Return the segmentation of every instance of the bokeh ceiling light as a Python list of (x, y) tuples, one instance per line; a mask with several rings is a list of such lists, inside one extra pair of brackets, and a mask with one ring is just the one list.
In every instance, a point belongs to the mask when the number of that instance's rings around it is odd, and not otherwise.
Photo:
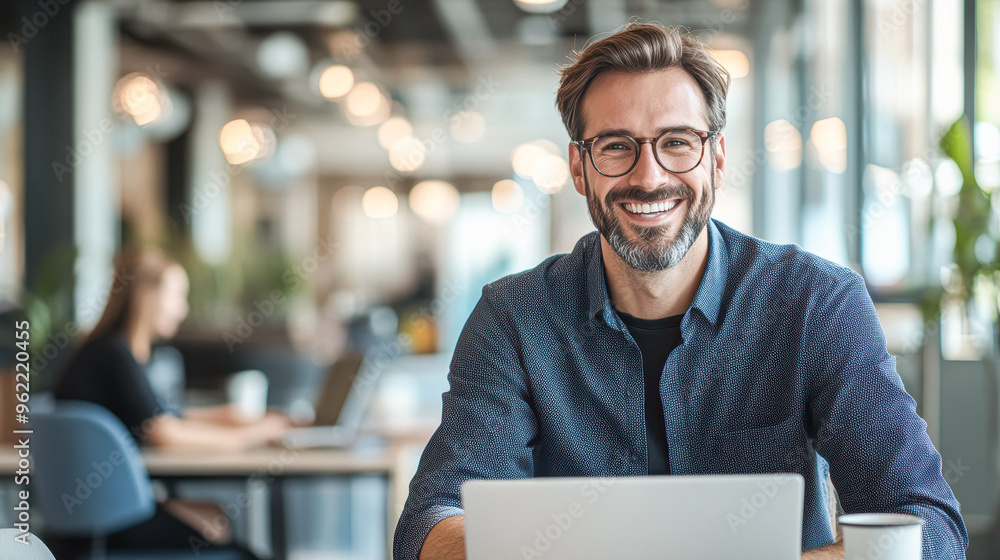
[(398, 210), (398, 200), (395, 194), (389, 189), (383, 186), (375, 186), (365, 191), (361, 201), (363, 213), (367, 216), (374, 219), (382, 219), (394, 216)]
[(750, 71), (750, 62), (746, 54), (739, 50), (718, 50), (712, 52), (713, 57), (728, 71), (733, 79), (743, 78), (749, 75)]
[(163, 110), (159, 118), (144, 128), (149, 136), (161, 142), (168, 142), (176, 138), (186, 130), (191, 120), (192, 111), (190, 102), (185, 94), (169, 87), (161, 87), (161, 91), (164, 92), (165, 101), (161, 103)]
[(810, 134), (810, 141), (815, 149), (818, 158), (823, 167), (834, 173), (842, 173), (846, 170), (847, 158), (847, 134), (846, 127), (843, 121), (835, 116), (814, 122)]
[(243, 119), (236, 119), (223, 126), (219, 134), (219, 143), (228, 163), (235, 165), (251, 161), (259, 150), (260, 146), (253, 134), (250, 123)]
[(380, 125), (378, 130), (377, 137), (380, 146), (385, 150), (389, 150), (396, 141), (402, 138), (413, 136), (413, 128), (407, 119), (400, 117), (391, 117)]
[(475, 111), (467, 110), (463, 110), (455, 114), (451, 119), (450, 124), (451, 134), (456, 141), (463, 143), (475, 143), (482, 139), (486, 131), (486, 122), (483, 115)]
[(371, 82), (360, 82), (355, 84), (346, 97), (345, 102), (345, 108), (348, 113), (356, 117), (366, 117), (374, 115), (378, 110), (384, 99), (380, 89), (377, 85)]
[(375, 112), (372, 114), (364, 116), (356, 116), (349, 113), (346, 116), (348, 121), (352, 124), (359, 127), (367, 127), (381, 124), (389, 118), (392, 112), (392, 105), (389, 99), (383, 97)]
[(542, 192), (546, 194), (554, 194), (560, 190), (569, 179), (570, 175), (569, 167), (567, 163), (562, 157), (550, 154), (545, 154), (538, 159), (535, 164), (532, 171), (532, 178), (537, 188)]
[(170, 99), (162, 87), (147, 74), (140, 72), (135, 72), (122, 77), (116, 84), (114, 96), (114, 106), (116, 110), (123, 114), (129, 115), (140, 126), (147, 126), (156, 122), (170, 109)]
[(269, 125), (252, 122), (251, 127), (252, 134), (257, 140), (260, 147), (253, 159), (258, 159), (270, 157), (276, 152), (277, 140), (275, 132)]
[(329, 100), (333, 100), (338, 99), (348, 94), (354, 85), (355, 81), (353, 72), (349, 67), (342, 65), (330, 65), (324, 69), (320, 75), (318, 84), (320, 93), (323, 97)]
[(765, 148), (768, 153), (769, 164), (776, 170), (783, 171), (791, 170), (800, 167), (802, 160), (802, 150), (803, 146), (801, 134), (795, 126), (785, 119), (779, 119), (767, 124), (764, 131)]
[(262, 74), (272, 79), (285, 79), (304, 74), (308, 70), (309, 58), (308, 49), (299, 36), (286, 30), (269, 35), (259, 45), (256, 52), (256, 63)]
[(519, 175), (526, 178), (531, 178), (531, 174), (535, 163), (540, 158), (547, 154), (543, 149), (534, 144), (527, 143), (519, 145), (515, 148), (512, 154), (512, 165), (515, 172)]
[(513, 0), (513, 3), (519, 8), (525, 12), (533, 14), (551, 14), (563, 8), (566, 4), (568, 0)]
[(251, 123), (244, 119), (234, 119), (222, 127), (219, 134), (219, 143), (227, 161), (232, 165), (242, 165), (259, 158), (266, 157), (274, 153), (276, 142), (274, 132), (269, 126), (257, 123)]
[(454, 214), (459, 206), (460, 196), (456, 188), (448, 182), (436, 180), (430, 180), (421, 182), (414, 186), (409, 195), (409, 204), (414, 213), (430, 223), (437, 224), (446, 223)]
[(556, 155), (559, 153), (558, 148), (555, 144), (548, 140), (541, 139), (522, 144), (516, 147), (512, 153), (512, 166), (515, 172), (519, 175), (526, 178), (531, 178), (536, 162), (545, 155)]
[(422, 166), (426, 158), (426, 154), (420, 141), (416, 137), (409, 136), (401, 138), (394, 142), (390, 148), (388, 155), (391, 166), (398, 171), (405, 173), (409, 173), (417, 170)]
[(499, 212), (509, 214), (515, 213), (523, 207), (524, 201), (524, 193), (522, 188), (516, 181), (509, 179), (504, 179), (494, 184), (491, 193), (491, 199), (493, 208)]

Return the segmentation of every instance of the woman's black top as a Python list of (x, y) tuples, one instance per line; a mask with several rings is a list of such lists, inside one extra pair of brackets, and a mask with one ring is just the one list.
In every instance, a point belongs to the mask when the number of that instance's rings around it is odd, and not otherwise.
[(136, 361), (123, 335), (115, 333), (98, 338), (80, 348), (54, 389), (54, 397), (58, 400), (79, 400), (93, 402), (106, 408), (120, 419), (140, 445), (146, 440), (143, 425), (146, 421), (166, 412), (167, 408), (157, 399), (142, 364)]

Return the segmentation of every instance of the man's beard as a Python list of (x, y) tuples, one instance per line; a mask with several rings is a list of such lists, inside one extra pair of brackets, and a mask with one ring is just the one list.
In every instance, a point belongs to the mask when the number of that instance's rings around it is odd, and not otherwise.
[[(619, 257), (633, 269), (644, 272), (660, 271), (677, 265), (684, 257), (707, 223), (715, 202), (715, 176), (712, 172), (710, 190), (695, 209), (690, 206), (695, 194), (688, 185), (669, 186), (650, 191), (632, 187), (610, 190), (602, 207), (591, 190), (585, 173), (584, 178), (589, 212), (595, 226)], [(670, 198), (681, 198), (688, 205), (684, 219), (676, 238), (671, 241), (663, 238), (667, 235), (667, 226), (634, 227), (637, 239), (632, 241), (627, 235), (624, 227), (612, 209), (618, 201), (627, 200), (643, 203), (651, 203)]]

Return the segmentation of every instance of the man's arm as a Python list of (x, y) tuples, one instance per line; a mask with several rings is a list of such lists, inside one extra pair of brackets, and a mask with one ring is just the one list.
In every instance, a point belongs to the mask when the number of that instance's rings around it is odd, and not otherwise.
[(801, 560), (844, 560), (845, 558), (843, 543), (839, 542), (838, 543), (817, 549), (810, 550), (802, 553)]
[(435, 525), (428, 534), (420, 551), (419, 560), (466, 560), (465, 543), (464, 516), (454, 516), (445, 519)]
[(916, 412), (916, 403), (906, 392), (895, 368), (895, 359), (887, 351), (884, 334), (863, 280), (855, 273), (814, 297), (822, 301), (812, 307), (807, 325), (806, 352), (803, 363), (816, 364), (822, 369), (812, 375), (809, 399), (810, 432), (815, 439), (817, 453), (829, 463), (831, 477), (845, 512), (884, 512), (912, 514), (924, 518), (923, 557), (944, 560), (964, 559), (968, 537), (954, 494), (942, 475), (941, 458), (926, 433), (926, 424)]
[[(480, 300), (466, 324), (457, 343), (449, 371), (450, 390), (443, 395), (442, 422), (425, 449), (409, 489), (409, 494), (394, 537), (394, 559), (399, 560), (418, 560), (430, 532), (446, 519), (463, 515), (460, 486), (469, 479), (512, 479), (532, 477), (534, 470), (531, 445), (537, 434), (537, 423), (516, 338), (516, 329), (506, 311), (508, 304), (493, 302), (495, 294), (486, 287)], [(442, 525), (443, 532), (450, 525)]]
[[(420, 553), (419, 560), (466, 560), (465, 545), (464, 516), (454, 516), (445, 519), (435, 525), (428, 534)], [(844, 560), (844, 549), (842, 543), (837, 543), (829, 546), (804, 552), (801, 556), (802, 560)]]

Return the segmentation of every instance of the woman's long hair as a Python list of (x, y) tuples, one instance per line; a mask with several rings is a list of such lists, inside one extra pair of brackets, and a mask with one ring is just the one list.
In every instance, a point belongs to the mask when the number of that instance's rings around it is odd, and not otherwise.
[(155, 249), (126, 249), (115, 258), (113, 279), (107, 302), (101, 317), (96, 325), (84, 340), (85, 344), (109, 334), (124, 331), (127, 322), (134, 311), (136, 303), (136, 296), (140, 287), (159, 284), (166, 270), (179, 263)]

